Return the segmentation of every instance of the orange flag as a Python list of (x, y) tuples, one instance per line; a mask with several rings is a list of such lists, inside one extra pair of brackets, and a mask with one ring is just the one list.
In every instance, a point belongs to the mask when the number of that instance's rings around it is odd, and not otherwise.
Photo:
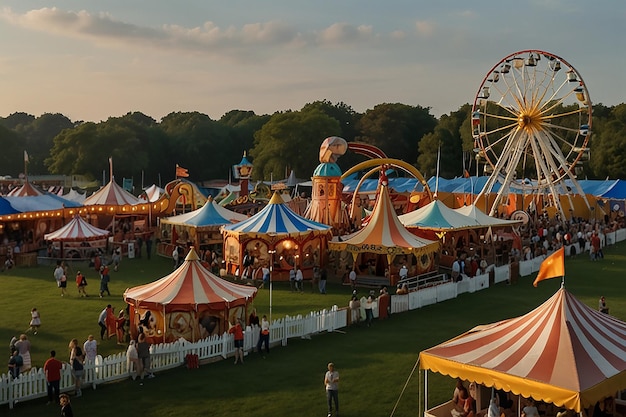
[(182, 167), (180, 167), (177, 163), (176, 165), (176, 177), (189, 177), (189, 175), (188, 170)]
[(546, 258), (540, 265), (540, 269), (535, 280), (533, 284), (534, 287), (537, 287), (538, 282), (548, 279), (558, 277), (564, 277), (564, 247), (561, 248)]

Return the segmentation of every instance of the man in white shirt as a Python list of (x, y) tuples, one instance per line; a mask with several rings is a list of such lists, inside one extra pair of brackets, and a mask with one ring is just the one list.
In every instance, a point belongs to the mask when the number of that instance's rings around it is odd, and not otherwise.
[(303, 275), (302, 270), (298, 267), (296, 272), (295, 283), (295, 287), (296, 291), (298, 291), (302, 292), (303, 290)]
[(350, 272), (349, 275), (349, 279), (351, 286), (353, 290), (356, 289), (356, 285), (357, 275), (354, 267), (353, 267)]
[(399, 274), (400, 280), (406, 279), (408, 276), (408, 269), (406, 265), (402, 265), (402, 266), (400, 269)]

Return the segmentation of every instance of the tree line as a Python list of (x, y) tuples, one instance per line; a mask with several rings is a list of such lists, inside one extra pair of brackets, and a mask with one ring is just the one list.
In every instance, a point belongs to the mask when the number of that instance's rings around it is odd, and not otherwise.
[[(44, 114), (38, 117), (18, 112), (0, 119), (0, 174), (16, 177), (24, 171), (24, 150), (28, 155), (28, 175), (56, 174), (84, 175), (91, 179), (100, 179), (103, 171), (108, 171), (108, 158), (113, 157), (116, 178), (145, 178), (145, 184), (166, 183), (174, 178), (176, 163), (188, 170), (191, 180), (227, 179), (232, 166), (240, 161), (245, 150), (254, 165), (253, 179), (282, 179), (293, 169), (297, 178), (309, 178), (318, 164), (319, 145), (328, 136), (339, 136), (349, 141), (359, 141), (377, 146), (390, 156), (414, 164), (426, 178), (436, 174), (438, 153), (440, 155), (439, 176), (449, 178), (476, 172), (471, 127), (471, 105), (465, 104), (455, 111), (437, 118), (431, 114), (429, 107), (414, 106), (398, 103), (384, 103), (359, 114), (347, 104), (323, 100), (305, 104), (302, 109), (277, 112), (271, 115), (258, 115), (251, 111), (231, 110), (216, 121), (199, 112), (172, 112), (158, 121), (138, 111), (96, 123), (71, 120), (62, 114)], [(593, 105), (593, 132), (590, 143), (590, 158), (583, 166), (584, 178), (626, 178), (626, 103), (613, 106)], [(339, 159), (339, 164), (344, 171), (366, 157), (349, 153)]]

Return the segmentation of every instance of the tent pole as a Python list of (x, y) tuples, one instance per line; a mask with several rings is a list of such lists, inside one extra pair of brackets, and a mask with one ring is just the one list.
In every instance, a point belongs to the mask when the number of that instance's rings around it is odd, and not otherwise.
[(428, 371), (426, 368), (424, 371), (424, 414), (428, 407)]

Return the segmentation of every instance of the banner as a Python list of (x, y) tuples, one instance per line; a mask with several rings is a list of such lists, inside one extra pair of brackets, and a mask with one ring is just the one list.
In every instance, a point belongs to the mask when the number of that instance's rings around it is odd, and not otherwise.
[(180, 167), (177, 163), (176, 165), (176, 176), (177, 178), (182, 177), (189, 177), (189, 175), (188, 170), (182, 167)]

